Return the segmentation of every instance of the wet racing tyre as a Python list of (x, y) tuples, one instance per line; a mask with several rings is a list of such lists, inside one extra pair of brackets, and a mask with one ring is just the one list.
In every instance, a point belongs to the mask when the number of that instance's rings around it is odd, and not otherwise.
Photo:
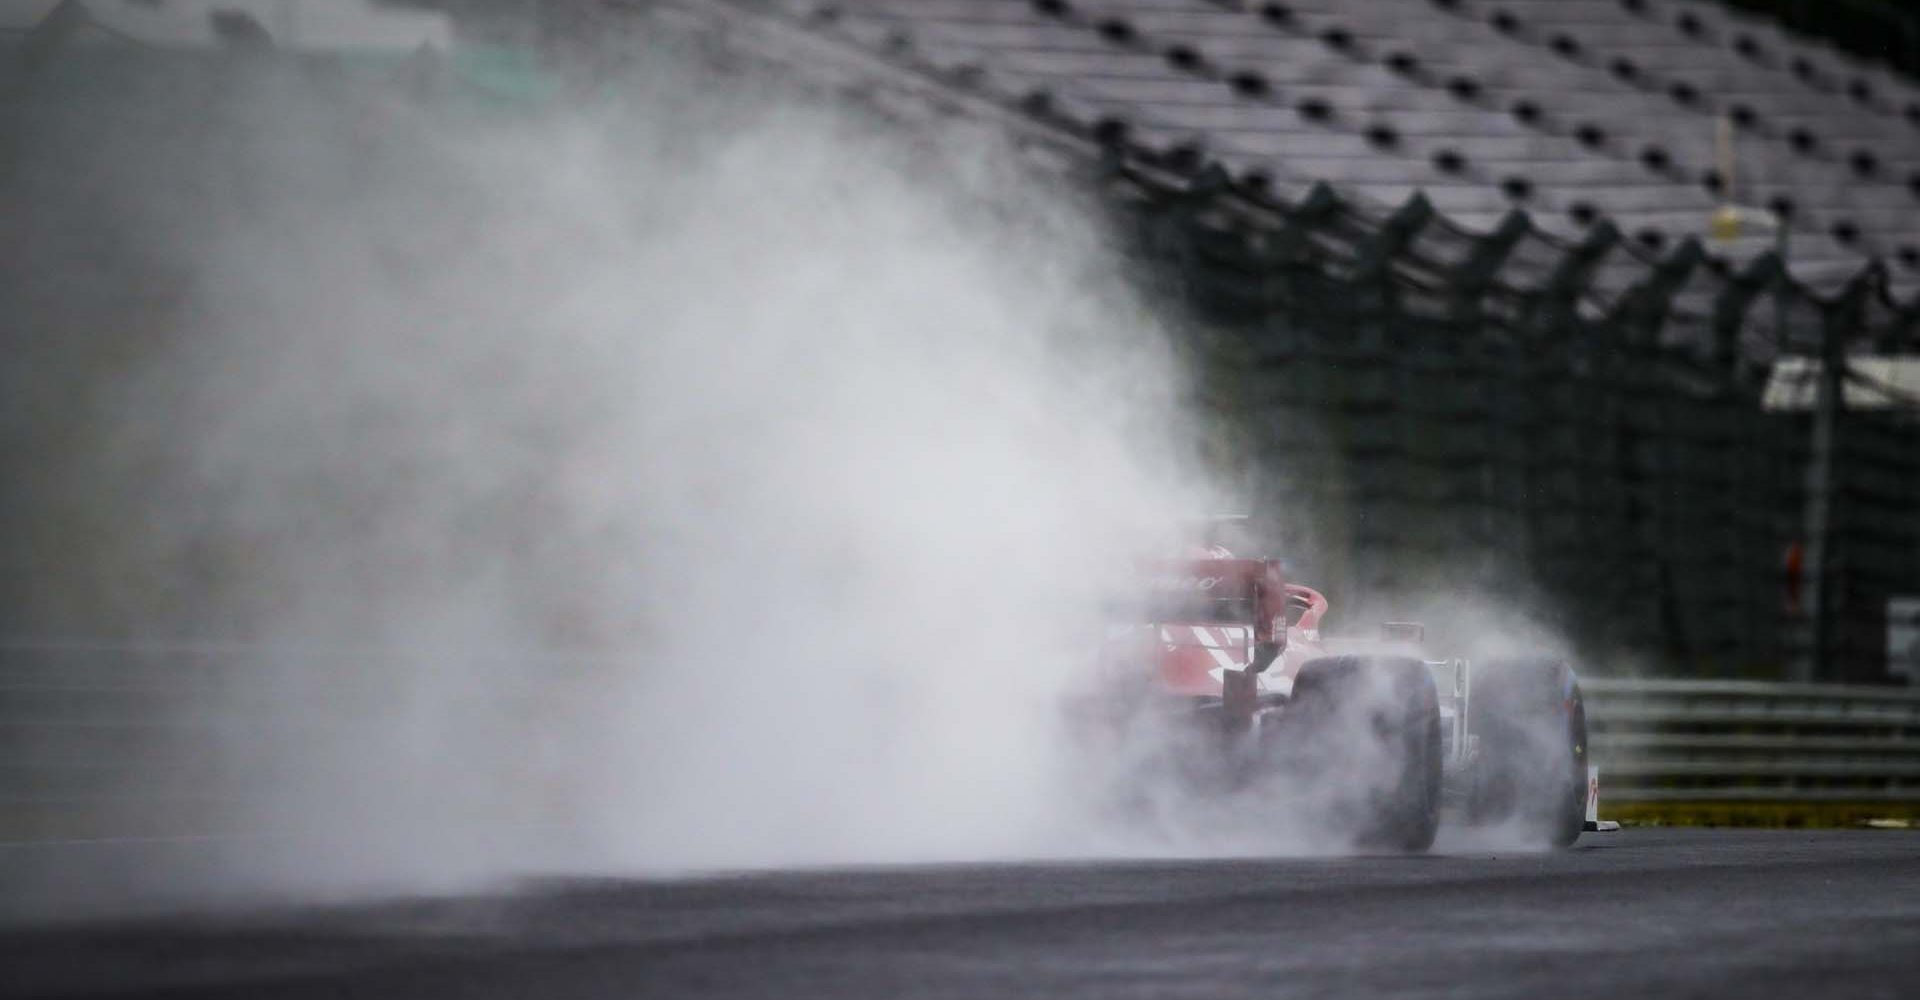
[(1539, 657), (1474, 662), (1469, 669), (1468, 734), (1475, 741), (1468, 796), (1468, 819), (1479, 825), (1511, 825), (1519, 835), (1542, 846), (1568, 847), (1578, 838), (1584, 823), (1587, 785), (1587, 733), (1583, 697), (1574, 672), (1561, 660)]
[(1352, 833), (1355, 844), (1364, 849), (1421, 852), (1431, 847), (1439, 822), (1441, 787), (1441, 723), (1436, 690), (1429, 669), (1417, 659), (1385, 656), (1340, 656), (1311, 660), (1297, 674), (1282, 724), (1288, 731), (1287, 743), (1296, 749), (1293, 763), (1329, 793), (1330, 822)]

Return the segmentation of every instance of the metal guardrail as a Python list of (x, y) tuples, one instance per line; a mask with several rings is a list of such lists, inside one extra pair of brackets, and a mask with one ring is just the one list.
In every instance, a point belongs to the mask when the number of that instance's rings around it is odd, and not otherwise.
[(1920, 690), (1864, 686), (1794, 685), (1748, 682), (1589, 679), (1585, 683), (1593, 756), (1602, 768), (1603, 798), (1615, 802), (1702, 801), (1814, 802), (1819, 801), (1920, 801)]
[[(222, 812), (217, 778), (236, 763), (214, 754), (213, 744), (269, 722), (247, 718), (245, 704), (211, 697), (236, 677), (266, 661), (349, 662), (362, 668), (381, 657), (366, 650), (264, 649), (240, 644), (0, 643), (0, 841), (213, 833)], [(1920, 689), (1711, 681), (1592, 679), (1585, 681), (1594, 760), (1602, 767), (1603, 803), (1687, 802), (1920, 802)], [(545, 657), (563, 676), (576, 657)]]

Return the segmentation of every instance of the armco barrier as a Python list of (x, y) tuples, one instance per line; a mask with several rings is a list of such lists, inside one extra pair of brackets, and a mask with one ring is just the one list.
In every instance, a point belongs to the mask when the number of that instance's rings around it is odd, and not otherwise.
[(1604, 799), (1613, 802), (1710, 801), (1799, 802), (1842, 801), (1920, 801), (1920, 690), (1878, 687), (1773, 684), (1752, 682), (1590, 679), (1584, 682), (1594, 758), (1602, 767)]
[[(214, 752), (218, 744), (287, 716), (286, 709), (222, 695), (247, 672), (286, 667), (367, 679), (382, 676), (381, 662), (408, 657), (366, 651), (263, 647), (232, 643), (0, 643), (0, 841), (58, 838), (175, 835), (218, 832), (220, 778), (238, 764)], [(1602, 767), (1603, 804), (1694, 802), (1814, 803), (1920, 802), (1920, 689), (1731, 682), (1588, 678), (1585, 683), (1594, 760)], [(589, 665), (582, 659), (528, 654), (542, 660), (537, 675), (564, 678)], [(349, 704), (378, 711), (379, 692), (328, 684)]]

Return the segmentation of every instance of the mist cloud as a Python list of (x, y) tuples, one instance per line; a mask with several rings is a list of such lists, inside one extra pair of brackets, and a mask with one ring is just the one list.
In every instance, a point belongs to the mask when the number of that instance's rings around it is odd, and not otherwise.
[[(1010, 856), (1068, 849), (1055, 697), (1091, 652), (1101, 588), (1170, 521), (1205, 507), (1175, 353), (1132, 290), (1097, 216), (1061, 187), (1030, 175), (996, 135), (961, 126), (904, 134), (752, 81), (725, 81), (662, 54), (613, 101), (505, 121), (257, 67), (242, 87), (127, 88), (95, 113), (47, 96), (16, 188), (44, 252), (32, 273), (42, 370), (80, 391), (29, 410), (8, 436), (39, 464), (32, 559), (65, 560), (31, 605), (29, 626), (147, 639), (192, 634), (267, 648), (184, 699), (181, 716), (211, 721), (208, 825), (250, 834), (219, 848), (218, 887), (330, 892), (463, 886), (532, 871), (662, 871), (774, 864)], [(105, 240), (113, 266), (73, 268)]]

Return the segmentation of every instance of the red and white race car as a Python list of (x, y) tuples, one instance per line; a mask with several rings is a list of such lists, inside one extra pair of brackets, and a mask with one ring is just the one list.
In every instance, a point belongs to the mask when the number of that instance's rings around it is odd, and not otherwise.
[(1421, 625), (1389, 622), (1375, 638), (1337, 638), (1321, 633), (1329, 601), (1313, 588), (1287, 581), (1279, 561), (1236, 558), (1225, 549), (1210, 545), (1191, 557), (1147, 562), (1130, 595), (1117, 602), (1091, 693), (1077, 701), (1075, 714), (1096, 739), (1120, 731), (1118, 720), (1152, 716), (1173, 734), (1186, 783), (1210, 784), (1238, 794), (1296, 796), (1341, 828), (1359, 848), (1423, 852), (1433, 844), (1443, 813), (1473, 825), (1498, 825), (1511, 838), (1543, 846), (1568, 846), (1596, 822), (1597, 776), (1588, 770), (1585, 710), (1578, 680), (1563, 659), (1542, 655), (1477, 661), (1428, 654)]

